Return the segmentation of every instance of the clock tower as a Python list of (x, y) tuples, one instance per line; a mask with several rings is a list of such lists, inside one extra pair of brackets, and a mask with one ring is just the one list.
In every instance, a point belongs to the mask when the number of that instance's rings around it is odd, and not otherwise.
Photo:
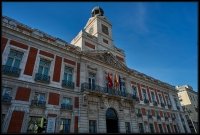
[(98, 6), (97, 6), (93, 8), (91, 12), (91, 16), (86, 24), (86, 25), (79, 33), (71, 42), (71, 44), (75, 45), (80, 47), (82, 51), (89, 50), (106, 50), (110, 52), (115, 56), (121, 61), (124, 63), (125, 63), (125, 55), (122, 49), (117, 48), (113, 43), (112, 34), (112, 26), (109, 20), (104, 16), (104, 12), (102, 8)]

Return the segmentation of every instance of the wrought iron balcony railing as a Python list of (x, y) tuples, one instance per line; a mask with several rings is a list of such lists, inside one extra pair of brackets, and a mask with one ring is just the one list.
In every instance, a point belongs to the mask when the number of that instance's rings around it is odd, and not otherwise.
[(12, 99), (12, 97), (8, 95), (3, 95), (2, 98), (2, 102), (10, 104)]
[(144, 99), (144, 103), (148, 104), (149, 102), (149, 100), (148, 99)]
[(73, 106), (69, 104), (63, 104), (65, 103), (61, 104), (61, 109), (66, 110), (72, 110)]
[(154, 106), (157, 106), (157, 102), (155, 100), (153, 103)]
[(32, 100), (31, 102), (31, 106), (34, 107), (45, 108), (46, 104), (46, 101), (38, 100)]
[(98, 93), (103, 94), (107, 94), (111, 96), (124, 97), (130, 100), (133, 100), (134, 99), (132, 95), (128, 93), (113, 89), (105, 87), (102, 87), (98, 85), (89, 85), (89, 83), (82, 83), (81, 86), (81, 90), (82, 92), (86, 91)]
[(160, 120), (162, 118), (158, 115), (157, 114), (157, 119)]
[(68, 81), (66, 80), (62, 80), (62, 86), (70, 89), (74, 89), (74, 82)]
[(165, 104), (163, 103), (161, 103), (161, 107), (165, 107)]
[(171, 109), (172, 107), (172, 105), (170, 104), (168, 104), (168, 108)]
[(142, 117), (142, 115), (143, 114), (139, 113), (138, 112), (137, 117)]
[(151, 119), (152, 117), (152, 115), (148, 115), (148, 118)]
[(177, 119), (174, 117), (172, 117), (172, 120), (175, 121)]
[(49, 83), (50, 81), (50, 76), (44, 75), (45, 74), (36, 73), (35, 77), (35, 81), (37, 81), (45, 83)]
[(137, 101), (139, 101), (139, 98), (135, 95), (134, 95), (131, 97)]
[(18, 68), (5, 65), (3, 65), (2, 68), (2, 73), (6, 75), (17, 77), (21, 76), (20, 75), (21, 69)]

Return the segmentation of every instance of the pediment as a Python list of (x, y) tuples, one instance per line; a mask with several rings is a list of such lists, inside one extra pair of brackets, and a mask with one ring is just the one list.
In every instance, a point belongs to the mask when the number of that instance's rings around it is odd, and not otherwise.
[(118, 60), (112, 53), (108, 51), (103, 50), (101, 51), (90, 51), (84, 52), (84, 54), (93, 59), (95, 59), (102, 62), (103, 63), (111, 66), (112, 67), (125, 71), (128, 71), (128, 69), (125, 64)]

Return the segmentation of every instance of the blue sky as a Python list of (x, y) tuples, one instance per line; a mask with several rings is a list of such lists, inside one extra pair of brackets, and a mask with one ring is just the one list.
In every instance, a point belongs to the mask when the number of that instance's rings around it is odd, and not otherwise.
[(197, 2), (139, 2), (59, 2), (14, 2), (2, 2), (2, 13), (4, 16), (8, 16), (33, 28), (39, 29), (53, 36), (58, 37), (68, 42), (70, 42), (86, 24), (91, 15), (91, 11), (94, 6), (98, 5), (103, 8), (105, 15), (112, 24), (112, 28), (114, 44), (118, 47), (124, 49), (126, 56), (127, 65), (131, 68), (165, 82), (174, 85), (174, 86), (188, 84), (192, 86), (196, 92), (198, 87), (197, 84), (197, 53), (198, 55), (197, 46), (197, 37), (198, 29), (197, 24), (198, 19), (197, 18), (198, 14)]

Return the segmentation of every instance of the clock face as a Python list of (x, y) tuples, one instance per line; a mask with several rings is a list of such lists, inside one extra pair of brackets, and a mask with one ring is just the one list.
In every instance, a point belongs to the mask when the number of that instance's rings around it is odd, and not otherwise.
[(94, 30), (93, 31), (93, 27), (92, 26), (89, 30), (89, 33), (92, 34)]

